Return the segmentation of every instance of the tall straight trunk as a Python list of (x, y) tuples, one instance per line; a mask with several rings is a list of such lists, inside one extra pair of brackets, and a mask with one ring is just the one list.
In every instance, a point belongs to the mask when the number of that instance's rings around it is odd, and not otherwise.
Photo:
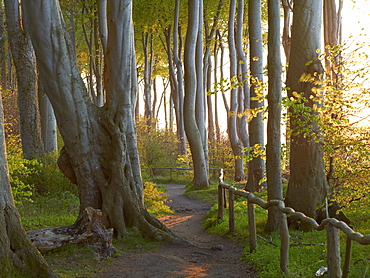
[[(250, 109), (260, 110), (264, 105), (262, 95), (262, 87), (260, 83), (263, 82), (263, 53), (261, 21), (261, 0), (250, 0), (248, 12), (249, 24), (250, 54), (251, 87), (250, 95), (251, 99), (250, 104)], [(263, 180), (265, 175), (265, 162), (260, 154), (255, 154), (251, 150), (252, 159), (248, 164), (248, 180), (246, 188), (251, 191), (259, 190), (264, 184)], [(252, 119), (249, 124), (250, 148), (264, 149), (264, 126), (262, 116), (262, 112), (258, 112)]]
[[(341, 98), (341, 92), (344, 88), (340, 88), (340, 84), (342, 84), (342, 76), (341, 57), (342, 53), (339, 51), (334, 58), (332, 52), (331, 54), (332, 49), (342, 44), (342, 15), (343, 1), (339, 1), (337, 9), (336, 0), (330, 0), (324, 1), (323, 10), (324, 34), (324, 38), (325, 52), (328, 58), (329, 59), (325, 59), (325, 73), (327, 81), (326, 85), (335, 88), (336, 92), (339, 92), (336, 98)], [(335, 168), (334, 166), (336, 162), (334, 156), (329, 157), (329, 170), (327, 173), (327, 181), (331, 191), (336, 185), (336, 180), (334, 176)], [(331, 116), (334, 120), (338, 117), (336, 113), (331, 113)]]
[(247, 58), (244, 51), (243, 46), (244, 7), (244, 0), (238, 0), (238, 4), (237, 25), (235, 36), (235, 43), (238, 60), (238, 81), (241, 85), (238, 89), (239, 99), (238, 114), (239, 114), (237, 126), (239, 138), (243, 143), (244, 148), (249, 148), (249, 143), (248, 124), (247, 120), (248, 116), (247, 112), (250, 108), (250, 92), (248, 78), (248, 67)]
[(230, 68), (231, 88), (230, 101), (230, 109), (228, 115), (228, 132), (229, 138), (235, 159), (235, 170), (234, 181), (242, 181), (245, 179), (244, 168), (244, 164), (242, 156), (243, 154), (243, 145), (238, 135), (237, 128), (238, 106), (238, 91), (235, 85), (237, 82), (237, 56), (235, 44), (234, 29), (234, 19), (236, 11), (236, 0), (231, 0), (230, 3), (229, 17), (228, 30), (228, 42), (229, 46)]
[(79, 189), (80, 205), (80, 217), (87, 206), (102, 210), (103, 215), (102, 220), (106, 228), (111, 227), (118, 238), (123, 237), (129, 227), (140, 230), (144, 235), (156, 239), (174, 238), (171, 232), (161, 223), (146, 211), (143, 199), (143, 188), (140, 165), (137, 151), (134, 112), (136, 101), (136, 70), (132, 18), (132, 2), (128, 0), (113, 0), (107, 2), (108, 30), (105, 81), (107, 100), (103, 107), (98, 107), (91, 102), (78, 69), (73, 49), (66, 30), (60, 8), (57, 0), (23, 1), (23, 9), (26, 15), (27, 23), (36, 54), (41, 77), (46, 91), (55, 111), (59, 129), (65, 143), (58, 164), (69, 178), (77, 183)]
[[(7, 61), (7, 49), (6, 44), (7, 38), (5, 26), (5, 16), (2, 12), (0, 15), (0, 80), (1, 88), (3, 91), (7, 89), (7, 75), (8, 77), (7, 70), (7, 65), (6, 67)], [(0, 1), (0, 7), (3, 11), (4, 10), (4, 6), (3, 1)]]
[(195, 60), (196, 66), (197, 87), (196, 100), (195, 113), (196, 121), (201, 137), (203, 148), (205, 163), (206, 163), (207, 173), (209, 168), (208, 161), (208, 142), (206, 124), (206, 115), (207, 117), (206, 109), (206, 105), (205, 82), (206, 74), (204, 71), (203, 34), (203, 24), (202, 26), (203, 18), (203, 0), (199, 0), (199, 22), (197, 34), (196, 52), (196, 56)]
[(153, 71), (152, 62), (153, 56), (152, 41), (152, 37), (150, 33), (149, 32), (145, 34), (142, 34), (142, 41), (144, 56), (144, 116), (147, 122), (147, 124), (150, 128), (152, 125), (153, 112), (152, 109), (152, 69)]
[(198, 35), (199, 25), (201, 25), (200, 10), (201, 4), (199, 0), (190, 0), (188, 3), (188, 28), (186, 36), (185, 49), (185, 53), (184, 57), (185, 61), (185, 90), (184, 107), (185, 129), (188, 139), (192, 155), (194, 172), (194, 188), (206, 188), (209, 186), (208, 175), (208, 167), (203, 146), (202, 137), (196, 121), (196, 110), (197, 84), (200, 80), (197, 76), (196, 57), (196, 50), (198, 41)]
[(15, 206), (10, 184), (8, 168), (5, 147), (4, 130), (3, 111), (1, 97), (0, 98), (0, 193), (0, 253), (0, 277), (6, 278), (21, 277), (32, 277), (36, 278), (41, 277), (57, 277), (52, 271), (34, 245), (32, 245), (21, 224), (20, 217)]
[[(269, 0), (268, 3), (268, 93), (267, 97), (268, 103), (267, 141), (266, 150), (266, 166), (267, 182), (268, 200), (283, 200), (283, 194), (281, 172), (281, 110), (282, 88), (282, 78), (281, 80), (282, 68), (280, 50), (280, 0)], [(270, 207), (268, 211), (268, 220), (266, 226), (266, 231), (273, 231), (279, 229), (279, 215), (282, 213), (275, 207)]]
[[(212, 40), (214, 40), (216, 33), (218, 27), (219, 21), (223, 7), (224, 0), (219, 0), (216, 14), (215, 14), (211, 28), (208, 27), (208, 22), (206, 21), (204, 22), (205, 30), (205, 37), (206, 41), (205, 44), (205, 48), (203, 62), (203, 73), (205, 88), (206, 92), (210, 91), (211, 87), (211, 77), (212, 69), (211, 52)], [(215, 131), (213, 115), (212, 97), (208, 94), (206, 98), (207, 103), (208, 125), (208, 137), (211, 142), (214, 140), (214, 135)]]
[(180, 154), (187, 155), (186, 142), (186, 138), (184, 124), (184, 91), (183, 70), (183, 66), (181, 61), (180, 54), (182, 47), (182, 41), (178, 39), (181, 38), (179, 23), (180, 0), (176, 0), (175, 10), (174, 17), (173, 43), (173, 56), (176, 68), (176, 74), (178, 102), (178, 112), (177, 131), (178, 137), (180, 141)]
[(19, 2), (14, 0), (5, 0), (7, 27), (11, 50), (14, 64), (16, 68), (18, 91), (18, 102), (20, 114), (20, 129), (22, 144), (22, 149), (25, 157), (30, 159), (42, 156), (44, 150), (42, 141), (38, 102), (37, 97), (37, 83), (36, 62), (31, 42), (28, 34), (23, 28), (23, 24), (20, 12)]
[[(299, 124), (302, 120), (300, 115), (293, 108), (289, 108), (290, 116), (291, 139), (290, 146), (290, 177), (286, 197), (286, 205), (292, 207), (297, 211), (301, 211), (308, 216), (315, 218), (317, 215), (317, 210), (318, 206), (322, 205), (327, 193), (327, 187), (323, 157), (322, 141), (320, 132), (318, 127), (314, 120), (310, 120), (307, 124), (306, 130), (302, 132)], [(315, 101), (311, 99), (313, 92), (318, 85), (308, 82), (300, 81), (303, 74), (318, 78), (323, 74), (323, 68), (318, 58), (317, 49), (321, 49), (321, 40), (322, 0), (308, 1), (300, 0), (296, 0), (294, 4), (293, 13), (292, 38), (291, 42), (290, 61), (287, 76), (288, 97), (297, 100), (296, 93), (302, 94), (308, 101), (303, 104), (311, 110), (311, 115), (315, 116), (314, 105), (319, 105)], [(304, 229), (310, 229), (307, 225), (301, 224), (299, 228)], [(300, 225), (292, 219), (292, 224)]]

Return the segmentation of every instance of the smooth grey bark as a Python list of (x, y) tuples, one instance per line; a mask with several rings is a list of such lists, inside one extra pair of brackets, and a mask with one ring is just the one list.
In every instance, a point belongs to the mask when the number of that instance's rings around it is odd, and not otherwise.
[(42, 133), (42, 137), (44, 145), (45, 152), (50, 152), (58, 150), (57, 137), (57, 126), (53, 108), (43, 88), (42, 82), (38, 82), (38, 96), (40, 112), (40, 116)]
[(287, 65), (289, 62), (290, 47), (291, 37), (291, 25), (290, 21), (292, 8), (292, 0), (282, 0), (282, 4), (284, 12), (284, 21), (282, 39), (282, 46), (283, 44)]
[(229, 17), (228, 28), (228, 41), (230, 64), (230, 76), (231, 80), (230, 99), (230, 108), (228, 114), (228, 134), (231, 145), (235, 159), (235, 166), (234, 181), (242, 181), (245, 179), (244, 168), (244, 162), (242, 157), (243, 153), (243, 145), (238, 135), (237, 127), (238, 109), (238, 90), (235, 85), (237, 82), (237, 66), (238, 68), (237, 60), (237, 56), (235, 43), (234, 28), (234, 20), (236, 12), (236, 0), (231, 0), (230, 3)]
[[(264, 105), (263, 100), (260, 99), (261, 90), (261, 86), (260, 82), (263, 82), (263, 47), (261, 21), (261, 0), (250, 0), (248, 12), (249, 24), (250, 56), (250, 66), (251, 78), (250, 99), (251, 97), (250, 106), (251, 110), (260, 110)], [(252, 159), (248, 164), (248, 181), (246, 187), (249, 191), (255, 191), (260, 189), (265, 184), (262, 181), (265, 176), (265, 162), (261, 155), (255, 155), (251, 150)], [(264, 149), (264, 126), (262, 116), (262, 112), (260, 111), (252, 118), (249, 124), (250, 148), (259, 146), (258, 149)]]
[(247, 122), (248, 115), (247, 112), (250, 108), (250, 91), (248, 79), (249, 74), (248, 69), (247, 57), (243, 48), (243, 43), (244, 9), (244, 0), (238, 0), (238, 8), (235, 37), (235, 45), (237, 54), (238, 62), (238, 82), (243, 85), (238, 87), (238, 100), (239, 98), (238, 113), (240, 115), (237, 119), (237, 127), (238, 135), (243, 144), (244, 148), (249, 148), (248, 120)]
[[(5, 26), (5, 16), (2, 12), (0, 15), (0, 82), (2, 90), (6, 90), (8, 86), (7, 85), (8, 81), (7, 80), (7, 76), (8, 76), (6, 68), (7, 60), (7, 52), (6, 48), (7, 36)], [(3, 11), (4, 7), (3, 1), (0, 1), (0, 7)]]
[(4, 128), (3, 113), (1, 97), (0, 98), (0, 193), (0, 266), (0, 277), (6, 278), (21, 277), (47, 277), (57, 277), (52, 271), (36, 248), (32, 245), (21, 224), (20, 217), (14, 203), (10, 185), (8, 168), (5, 149)]
[[(218, 27), (221, 14), (223, 7), (224, 0), (219, 0), (216, 12), (214, 16), (213, 21), (211, 28), (208, 27), (208, 21), (205, 20), (204, 24), (205, 26), (205, 48), (203, 62), (203, 73), (205, 88), (205, 93), (211, 90), (212, 65), (211, 56), (211, 50), (212, 42), (215, 38), (216, 34), (216, 31)], [(215, 133), (215, 128), (213, 110), (212, 99), (212, 95), (206, 95), (207, 108), (206, 110), (208, 115), (208, 140), (212, 142), (214, 141)]]
[(99, 30), (99, 35), (101, 42), (103, 50), (103, 54), (105, 55), (106, 53), (108, 36), (107, 21), (107, 0), (98, 0), (98, 10)]
[[(268, 200), (283, 200), (282, 176), (281, 167), (281, 111), (282, 89), (282, 67), (280, 51), (280, 0), (268, 0), (268, 93), (267, 97), (268, 103), (267, 141), (266, 150), (266, 166), (267, 184)], [(265, 229), (268, 231), (274, 231), (279, 229), (279, 218), (281, 213), (275, 206), (268, 209), (268, 218)]]
[(197, 85), (196, 98), (195, 111), (196, 123), (201, 136), (203, 152), (204, 152), (204, 160), (206, 164), (206, 171), (209, 172), (208, 153), (208, 141), (206, 124), (207, 120), (206, 103), (206, 95), (205, 90), (206, 82), (206, 76), (204, 73), (204, 68), (203, 33), (203, 0), (199, 0), (199, 21), (197, 33), (196, 54), (195, 62), (196, 68)]
[(153, 55), (152, 36), (148, 31), (146, 34), (142, 34), (142, 42), (144, 58), (144, 89), (143, 93), (144, 95), (144, 116), (147, 122), (147, 124), (150, 128), (152, 125), (153, 116), (152, 105), (152, 82), (153, 60)]
[(23, 29), (23, 24), (20, 12), (19, 2), (16, 0), (5, 0), (7, 28), (11, 52), (16, 70), (18, 89), (18, 102), (20, 114), (20, 131), (23, 153), (25, 158), (30, 159), (42, 156), (44, 152), (41, 133), (41, 128), (37, 95), (37, 82), (36, 63), (32, 46), (29, 36), (26, 30)]
[(183, 69), (183, 65), (180, 57), (180, 53), (182, 49), (182, 41), (178, 39), (181, 38), (180, 32), (179, 21), (180, 0), (176, 0), (175, 10), (174, 15), (174, 19), (173, 42), (173, 58), (175, 63), (176, 69), (176, 74), (177, 78), (176, 80), (178, 100), (178, 115), (179, 119), (177, 122), (177, 133), (180, 140), (180, 153), (184, 155), (188, 154), (187, 153), (186, 144), (186, 137), (184, 125), (184, 86)]
[[(299, 132), (297, 122), (301, 120), (300, 115), (294, 112), (294, 109), (289, 108), (290, 116), (291, 139), (290, 146), (290, 177), (286, 197), (286, 205), (311, 217), (315, 218), (317, 215), (317, 210), (318, 206), (322, 205), (327, 193), (327, 186), (323, 156), (322, 142), (315, 139), (321, 136), (318, 128), (314, 121), (310, 122), (307, 127), (308, 130)], [(300, 79), (303, 74), (308, 74), (317, 78), (323, 74), (323, 68), (319, 60), (317, 50), (321, 48), (322, 0), (309, 1), (299, 0), (294, 1), (291, 47), (287, 76), (288, 98), (295, 98), (293, 92), (302, 93), (308, 101), (303, 104), (311, 109), (315, 103), (310, 97), (312, 94), (312, 89), (315, 85), (310, 82), (301, 82)], [(298, 228), (305, 229), (311, 229), (302, 224)], [(291, 224), (298, 224), (293, 219)], [(316, 113), (312, 110), (311, 115)]]
[(194, 174), (194, 188), (206, 188), (209, 186), (208, 173), (208, 168), (205, 156), (201, 135), (196, 122), (196, 110), (197, 84), (199, 80), (197, 76), (196, 61), (196, 49), (198, 41), (198, 35), (199, 25), (201, 25), (200, 10), (200, 0), (190, 0), (188, 3), (188, 27), (186, 37), (184, 58), (185, 62), (184, 64), (185, 68), (185, 88), (184, 107), (185, 129), (192, 155)]
[(114, 228), (115, 235), (119, 238), (123, 236), (128, 227), (135, 227), (147, 236), (155, 239), (174, 238), (169, 230), (146, 211), (143, 200), (143, 189), (136, 143), (134, 112), (136, 101), (136, 68), (133, 36), (132, 13), (132, 2), (128, 0), (123, 1), (113, 0), (107, 2), (108, 33), (105, 79), (107, 98), (106, 104), (101, 108), (96, 106), (91, 102), (76, 64), (75, 56), (63, 19), (58, 2), (47, 0), (23, 1), (23, 8), (27, 16), (26, 20), (37, 57), (41, 77), (46, 91), (54, 109), (59, 129), (65, 144), (59, 163), (64, 173), (70, 172), (69, 178), (74, 179), (79, 188), (80, 206), (80, 216), (86, 207), (101, 209), (103, 214), (102, 221), (107, 228)]

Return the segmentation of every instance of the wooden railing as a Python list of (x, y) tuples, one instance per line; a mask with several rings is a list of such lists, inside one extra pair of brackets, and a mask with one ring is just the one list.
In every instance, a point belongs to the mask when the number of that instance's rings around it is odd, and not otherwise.
[[(188, 171), (193, 170), (193, 168), (189, 168), (175, 167), (151, 167), (150, 170), (150, 176), (152, 179), (155, 175), (156, 170), (169, 170), (171, 179), (173, 178), (173, 171)], [(210, 171), (218, 171), (218, 172), (222, 170), (221, 168), (209, 168)]]
[[(284, 201), (278, 200), (271, 200), (267, 202), (257, 197), (252, 193), (244, 190), (239, 190), (234, 187), (223, 182), (223, 175), (221, 169), (218, 190), (218, 218), (222, 219), (224, 215), (224, 209), (226, 206), (226, 189), (229, 193), (228, 199), (229, 201), (229, 230), (231, 233), (235, 231), (234, 204), (234, 195), (243, 197), (247, 199), (248, 207), (248, 224), (250, 248), (251, 253), (257, 249), (257, 242), (256, 223), (254, 211), (255, 204), (267, 210), (271, 207), (276, 206), (281, 213), (279, 218), (281, 246), (280, 247), (280, 268), (286, 274), (288, 274), (289, 254), (289, 231), (287, 223), (287, 214), (298, 218), (302, 221), (311, 224), (313, 228), (319, 231), (326, 229), (327, 237), (327, 260), (328, 268), (327, 273), (329, 278), (347, 278), (349, 274), (351, 252), (352, 248), (352, 241), (356, 241), (363, 245), (370, 245), (370, 235), (363, 235), (354, 231), (345, 223), (334, 218), (326, 218), (319, 224), (312, 218), (305, 216), (303, 213), (294, 211), (291, 207), (285, 207)], [(340, 229), (347, 235), (345, 260), (343, 268), (343, 275), (341, 268), (340, 245)]]

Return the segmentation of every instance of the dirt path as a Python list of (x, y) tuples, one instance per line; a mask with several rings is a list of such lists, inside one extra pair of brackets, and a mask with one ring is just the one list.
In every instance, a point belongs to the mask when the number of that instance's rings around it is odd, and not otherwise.
[(101, 278), (111, 277), (140, 278), (148, 277), (152, 278), (156, 277), (161, 278), (174, 277), (178, 278), (183, 277), (221, 277), (225, 278), (238, 277), (257, 277), (253, 270), (239, 259), (242, 251), (242, 247), (235, 243), (221, 236), (208, 234), (201, 228), (202, 221), (206, 213), (209, 209), (210, 205), (204, 202), (191, 199), (183, 195), (184, 191), (184, 185), (171, 184), (167, 186), (171, 208), (177, 213), (159, 218), (165, 224), (176, 234), (189, 240), (194, 245), (172, 244), (162, 244), (159, 249), (144, 253), (125, 254), (116, 260), (110, 267), (99, 274)]

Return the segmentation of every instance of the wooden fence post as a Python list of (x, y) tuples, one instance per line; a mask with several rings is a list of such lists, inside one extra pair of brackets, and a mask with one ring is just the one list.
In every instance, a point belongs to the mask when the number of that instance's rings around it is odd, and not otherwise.
[(286, 276), (288, 276), (289, 256), (289, 244), (290, 246), (289, 231), (287, 221), (287, 217), (285, 213), (284, 212), (280, 212), (280, 233), (281, 242), (280, 251), (280, 269), (284, 272)]
[(342, 277), (342, 273), (340, 265), (340, 230), (335, 227), (329, 222), (327, 225), (327, 254), (328, 274), (328, 278), (340, 278)]
[(234, 195), (232, 191), (230, 189), (229, 192), (229, 233), (234, 233), (235, 231), (235, 225), (234, 208)]
[(218, 185), (218, 219), (223, 219), (224, 215), (224, 195), (225, 191), (223, 187), (220, 185)]
[(343, 274), (342, 278), (346, 278), (349, 277), (350, 267), (351, 256), (352, 248), (352, 241), (350, 237), (348, 235), (347, 237), (346, 244), (346, 248), (345, 259), (343, 269)]
[(256, 251), (257, 245), (257, 236), (256, 229), (255, 214), (255, 210), (254, 203), (248, 201), (248, 225), (249, 235), (250, 249), (250, 253)]

